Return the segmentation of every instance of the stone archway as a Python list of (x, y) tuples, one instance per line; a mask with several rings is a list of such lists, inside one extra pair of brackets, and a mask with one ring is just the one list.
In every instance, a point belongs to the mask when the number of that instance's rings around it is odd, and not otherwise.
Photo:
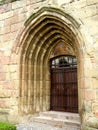
[(79, 105), (79, 112), (82, 116), (80, 117), (84, 116), (85, 112), (83, 110), (85, 106), (84, 101), (85, 103), (85, 96), (84, 98), (85, 90), (84, 86), (85, 84), (85, 77), (86, 73), (84, 70), (84, 62), (86, 62), (86, 58), (90, 59), (89, 58), (84, 51), (84, 49), (86, 53), (86, 45), (87, 45), (91, 44), (89, 40), (89, 37), (84, 37), (86, 36), (85, 32), (84, 27), (80, 21), (76, 19), (68, 13), (61, 9), (52, 7), (43, 7), (37, 12), (31, 15), (31, 17), (26, 21), (18, 38), (17, 37), (17, 42), (13, 48), (12, 52), (19, 56), (20, 61), (19, 65), (20, 65), (19, 73), (20, 77), (19, 82), (19, 112), (24, 114), (37, 113), (35, 112), (45, 111), (49, 110), (50, 104), (50, 88), (49, 69), (49, 65), (48, 63), (51, 52), (51, 51), (55, 45), (61, 42), (70, 45), (73, 49), (76, 55), (78, 62), (78, 85)]
[(24, 31), (21, 39), (19, 43), (18, 41), (17, 48), (15, 49), (16, 51), (19, 45), (20, 56), (20, 98), (19, 96), (20, 101), (19, 108), (21, 113), (35, 113), (37, 112), (49, 110), (50, 104), (50, 85), (49, 72), (49, 68), (48, 63), (50, 54), (52, 49), (57, 43), (62, 42), (71, 46), (75, 52), (78, 59), (80, 55), (79, 51), (79, 49), (84, 46), (82, 41), (80, 45), (77, 38), (77, 34), (79, 38), (79, 29), (81, 24), (79, 23), (72, 17), (67, 13), (55, 8), (51, 8), (45, 7), (41, 9), (37, 12), (38, 13), (32, 15), (25, 23)]

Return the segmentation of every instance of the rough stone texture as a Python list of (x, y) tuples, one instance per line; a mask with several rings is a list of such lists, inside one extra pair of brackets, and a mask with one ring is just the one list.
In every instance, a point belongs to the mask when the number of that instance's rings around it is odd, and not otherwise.
[[(43, 15), (46, 13), (48, 18), (50, 18), (49, 14), (52, 15), (54, 24), (56, 25), (55, 16), (59, 18), (62, 23), (57, 21), (57, 24), (65, 30), (68, 35), (71, 34), (68, 38), (68, 43), (74, 41), (75, 44), (71, 44), (74, 46), (78, 60), (78, 73), (79, 107), (79, 113), (81, 117), (82, 122), (83, 130), (90, 129), (98, 129), (98, 125), (96, 125), (97, 120), (98, 116), (98, 59), (98, 0), (38, 0), (23, 0), (19, 1), (15, 1), (11, 3), (8, 2), (0, 6), (0, 110), (6, 109), (8, 114), (4, 115), (4, 113), (0, 118), (1, 119), (7, 120), (7, 118), (13, 115), (19, 116), (19, 114), (29, 114), (49, 110), (50, 98), (49, 99), (50, 93), (50, 88), (49, 83), (50, 85), (49, 73), (47, 65), (48, 61), (44, 60), (43, 56), (47, 55), (46, 60), (49, 55), (48, 48), (50, 51), (53, 46), (52, 41), (53, 43), (54, 39), (49, 40), (49, 35), (54, 33), (52, 31), (45, 36), (45, 31), (47, 32), (46, 28), (39, 33), (40, 28), (49, 22), (44, 21)], [(64, 37), (66, 35), (62, 35), (66, 32), (60, 31), (58, 27), (57, 29), (61, 35), (63, 40), (66, 41), (67, 35), (65, 39)], [(49, 12), (49, 8), (51, 8), (54, 7), (54, 12)], [(66, 13), (62, 15), (58, 13), (62, 10)], [(45, 68), (43, 68), (43, 59), (45, 63)], [(29, 84), (26, 88), (26, 81)], [(47, 5), (47, 9), (42, 8)], [(39, 37), (34, 38), (35, 34)], [(31, 44), (30, 40), (33, 39), (32, 44)], [(47, 45), (46, 47), (45, 40), (46, 39)], [(39, 43), (39, 47), (35, 45)], [(38, 63), (41, 63), (39, 68)], [(38, 41), (40, 38), (42, 42)], [(36, 75), (37, 79), (33, 76)], [(65, 28), (67, 24), (68, 28)], [(34, 61), (33, 65), (31, 61)], [(34, 29), (37, 24), (38, 26)], [(39, 9), (40, 11), (36, 13)], [(41, 23), (40, 19), (42, 21), (42, 25)], [(42, 35), (44, 37), (41, 39)], [(33, 85), (33, 90), (31, 89)], [(88, 125), (88, 128), (85, 126)], [(94, 121), (91, 120), (94, 119)], [(35, 24), (36, 20), (36, 25)]]
[(25, 124), (21, 124), (17, 126), (17, 130), (25, 130), (23, 129), (28, 130), (47, 130), (45, 129), (50, 130), (80, 130), (77, 128), (78, 129), (74, 128), (69, 128), (71, 127), (67, 128), (69, 127), (65, 128), (67, 127), (62, 128), (58, 127), (60, 128), (46, 124), (39, 123), (31, 122), (33, 123)]
[(46, 112), (42, 112), (39, 114), (38, 114), (31, 116), (30, 115), (26, 117), (24, 115), (24, 118), (22, 118), (21, 124), (17, 125), (17, 129), (20, 130), (26, 129), (27, 130), (31, 129), (38, 130), (36, 129), (41, 130), (39, 129), (43, 130), (47, 129), (48, 130), (80, 130), (80, 119), (78, 114), (69, 113), (59, 112), (52, 111), (48, 111)]

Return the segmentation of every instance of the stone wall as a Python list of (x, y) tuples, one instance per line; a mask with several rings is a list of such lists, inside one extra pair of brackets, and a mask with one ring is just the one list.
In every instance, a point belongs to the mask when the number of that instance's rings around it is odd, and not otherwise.
[[(20, 71), (20, 57), (19, 48), (21, 45), (17, 46), (18, 42), (23, 38), (19, 36), (24, 33), (24, 29), (25, 23), (27, 19), (30, 19), (31, 15), (35, 13), (44, 6), (53, 7), (63, 10), (73, 17), (75, 19), (79, 20), (83, 26), (81, 26), (80, 30), (81, 30), (79, 35), (81, 35), (82, 34), (84, 39), (77, 39), (82, 42), (81, 43), (79, 47), (81, 52), (81, 54), (79, 64), (78, 80), (79, 88), (79, 109), (83, 127), (83, 130), (88, 128), (85, 128), (86, 125), (93, 128), (98, 129), (98, 122), (97, 124), (98, 116), (98, 69), (97, 71), (98, 65), (98, 12), (98, 0), (45, 0), (23, 0), (19, 1), (16, 1), (11, 3), (7, 2), (6, 2), (0, 6), (0, 62), (1, 60), (0, 69), (0, 113), (1, 113), (0, 117), (2, 120), (13, 121), (13, 115), (17, 117), (19, 114), (19, 98), (21, 89), (20, 85), (20, 80), (21, 76)], [(86, 44), (84, 44), (85, 42), (86, 40)], [(15, 121), (16, 123), (16, 118)]]
[(2, 115), (6, 114), (6, 115), (10, 114), (8, 113), (16, 115), (18, 114), (18, 106), (19, 88), (19, 67), (18, 63), (19, 61), (17, 55), (13, 55), (12, 53), (12, 49), (23, 26), (28, 17), (33, 13), (41, 6), (46, 5), (47, 1), (43, 1), (42, 3), (42, 0), (32, 1), (32, 2), (29, 0), (20, 0), (22, 1), (18, 1), (10, 3), (2, 4), (4, 5), (0, 6), (0, 62), (1, 60), (0, 69), (0, 107), (1, 119), (7, 120), (11, 120), (10, 119), (6, 119), (7, 117), (2, 118)]

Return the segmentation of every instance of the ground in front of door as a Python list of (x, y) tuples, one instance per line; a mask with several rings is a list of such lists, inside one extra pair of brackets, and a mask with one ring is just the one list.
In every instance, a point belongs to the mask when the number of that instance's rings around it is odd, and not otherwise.
[(52, 111), (48, 111), (46, 112), (40, 112), (37, 116), (37, 114), (32, 116), (24, 117), (23, 117), (21, 121), (22, 123), (18, 125), (17, 126), (17, 130), (80, 130), (80, 118), (78, 113), (69, 113)]
[(73, 127), (69, 128), (64, 127), (66, 128), (60, 128), (52, 126), (47, 124), (38, 123), (32, 122), (34, 123), (26, 124), (20, 124), (17, 126), (17, 130), (80, 130), (77, 128), (78, 129), (75, 128), (71, 128)]

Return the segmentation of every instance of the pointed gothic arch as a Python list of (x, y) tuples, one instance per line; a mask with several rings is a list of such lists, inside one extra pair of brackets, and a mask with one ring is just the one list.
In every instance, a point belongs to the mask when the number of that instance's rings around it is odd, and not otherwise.
[[(79, 107), (79, 111), (81, 111), (82, 105), (83, 100), (81, 99), (80, 92), (81, 84), (82, 80), (83, 66), (81, 66), (81, 62), (80, 58), (84, 56), (83, 51), (84, 48), (85, 50), (85, 43), (86, 43), (90, 44), (89, 40), (85, 38), (85, 36), (84, 31), (83, 33), (84, 28), (81, 22), (70, 14), (61, 9), (52, 7), (43, 7), (35, 13), (30, 16), (30, 17), (25, 23), (18, 37), (15, 45), (13, 48), (12, 52), (19, 56), (19, 63), (20, 67), (19, 72), (20, 77), (19, 80), (19, 112), (22, 113), (28, 114), (29, 113), (35, 113), (37, 112), (49, 110), (50, 104), (50, 87), (49, 70), (49, 66), (48, 64), (49, 58), (51, 51), (55, 45), (62, 41), (66, 44), (70, 45), (73, 49), (76, 55), (78, 61), (78, 77), (79, 85), (78, 83)], [(79, 70), (82, 69), (82, 74)], [(82, 63), (83, 65), (83, 60)]]

